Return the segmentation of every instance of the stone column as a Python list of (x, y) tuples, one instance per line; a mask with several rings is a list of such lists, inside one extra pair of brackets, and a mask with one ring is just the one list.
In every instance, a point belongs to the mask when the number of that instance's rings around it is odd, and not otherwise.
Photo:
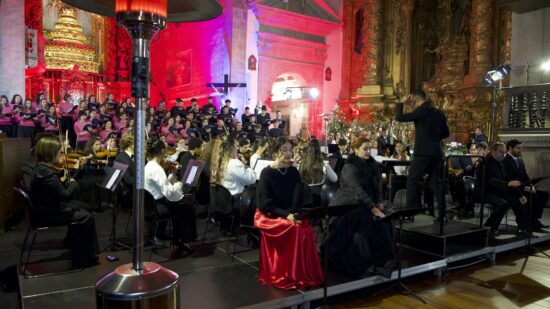
[[(498, 64), (510, 63), (511, 59), (512, 39), (512, 10), (508, 7), (504, 7), (500, 10), (499, 23), (499, 43)], [(510, 76), (507, 76), (503, 81), (503, 86), (506, 87), (510, 85)]]
[(493, 0), (472, 0), (472, 13), (470, 23), (471, 38), (470, 49), (470, 70), (468, 75), (465, 79), (465, 84), (470, 85), (477, 85), (482, 84), (482, 77), (494, 66), (491, 55), (492, 55), (493, 23), (493, 17), (494, 13), (493, 6)]
[(377, 95), (381, 94), (381, 82), (382, 60), (381, 51), (383, 50), (380, 43), (383, 34), (382, 29), (383, 20), (382, 15), (382, 0), (367, 0), (366, 4), (363, 8), (364, 12), (363, 39), (365, 51), (364, 56), (366, 60), (367, 67), (365, 68), (364, 79), (364, 86), (358, 90), (358, 95)]
[(24, 16), (25, 6), (24, 1), (18, 0), (2, 0), (0, 3), (0, 73), (0, 94), (4, 94), (10, 97), (14, 94), (25, 95), (25, 14)]
[[(231, 26), (231, 51), (230, 58), (231, 82), (236, 83), (246, 82), (245, 79), (245, 75), (247, 68), (246, 41), (247, 37), (247, 18), (248, 10), (246, 1), (242, 0), (234, 0), (228, 2), (233, 4), (231, 8), (232, 13)], [(244, 106), (248, 104), (246, 101), (246, 88), (231, 88), (229, 97), (232, 101), (233, 108), (238, 108), (239, 114), (244, 112)]]
[(396, 83), (403, 81), (404, 87), (403, 92), (407, 93), (411, 91), (410, 87), (411, 79), (411, 53), (413, 13), (415, 4), (415, 0), (403, 0), (400, 5), (399, 16), (400, 26), (397, 30), (396, 39), (396, 51), (399, 57), (395, 60), (399, 63), (396, 68), (399, 72), (399, 80), (395, 80)]

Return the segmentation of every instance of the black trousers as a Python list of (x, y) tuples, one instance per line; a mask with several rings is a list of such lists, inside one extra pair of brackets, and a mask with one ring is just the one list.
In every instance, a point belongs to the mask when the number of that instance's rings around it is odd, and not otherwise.
[(488, 194), (486, 199), (487, 203), (491, 204), (493, 206), (493, 210), (484, 225), (491, 228), (491, 230), (495, 231), (499, 229), (500, 224), (506, 213), (510, 207), (512, 208), (516, 217), (518, 228), (523, 229), (527, 229), (527, 224), (528, 220), (527, 213), (528, 208), (526, 206), (528, 205), (521, 205), (519, 201), (519, 197), (511, 197), (507, 196), (503, 197), (498, 195)]
[(99, 253), (99, 247), (94, 218), (89, 212), (83, 209), (88, 207), (86, 204), (78, 201), (73, 201), (61, 204), (62, 209), (58, 210), (40, 212), (33, 215), (35, 224), (46, 225), (62, 225), (67, 224), (69, 228), (68, 234), (68, 238), (70, 245), (73, 265), (77, 268), (88, 266), (90, 262), (93, 262), (92, 258)]
[[(536, 192), (532, 194), (533, 201), (532, 206), (532, 216), (533, 220), (542, 218), (542, 214), (547, 202), (548, 202), (549, 196), (548, 192), (539, 190), (536, 191)], [(524, 193), (528, 200), (531, 199), (531, 195), (528, 193)], [(527, 206), (531, 206), (530, 202), (529, 200)]]
[(428, 173), (431, 188), (434, 192), (437, 199), (438, 205), (442, 205), (444, 197), (442, 193), (441, 180), (441, 172), (443, 160), (441, 156), (427, 156), (415, 155), (412, 160), (407, 179), (407, 205), (406, 203), (407, 208), (413, 208), (422, 207), (419, 205), (418, 186), (424, 175)]
[[(156, 209), (158, 218), (170, 218), (173, 226), (173, 240), (176, 244), (192, 242), (197, 239), (196, 218), (196, 212), (193, 204), (186, 203), (182, 201), (173, 202), (164, 198), (156, 201)], [(166, 227), (166, 222), (160, 221), (156, 233), (162, 232)]]

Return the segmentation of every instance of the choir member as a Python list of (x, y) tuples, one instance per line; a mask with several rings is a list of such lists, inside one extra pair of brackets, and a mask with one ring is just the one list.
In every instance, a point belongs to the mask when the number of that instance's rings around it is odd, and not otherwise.
[(31, 144), (34, 144), (34, 137), (36, 129), (36, 122), (35, 124), (36, 116), (36, 111), (32, 103), (31, 99), (26, 99), (23, 107), (19, 114), (16, 116), (17, 122), (17, 137), (22, 138), (31, 138)]
[(13, 125), (14, 125), (13, 111), (14, 107), (13, 104), (10, 104), (7, 97), (3, 94), (0, 98), (1, 111), (0, 116), (0, 130), (5, 133), (9, 137), (14, 137), (14, 129)]
[(90, 140), (92, 136), (91, 129), (91, 123), (88, 119), (88, 115), (85, 111), (81, 111), (78, 117), (78, 121), (74, 123), (74, 131), (76, 135), (76, 149), (84, 150), (86, 143)]

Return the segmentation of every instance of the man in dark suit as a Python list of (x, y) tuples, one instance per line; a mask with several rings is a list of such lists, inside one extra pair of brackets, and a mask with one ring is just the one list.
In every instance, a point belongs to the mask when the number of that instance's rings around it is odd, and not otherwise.
[(532, 227), (533, 231), (539, 231), (543, 228), (549, 227), (543, 224), (538, 220), (542, 217), (542, 213), (548, 200), (548, 193), (540, 190), (536, 190), (530, 194), (527, 188), (525, 191), (525, 183), (531, 180), (526, 171), (525, 164), (521, 157), (522, 155), (522, 142), (516, 139), (512, 139), (506, 143), (507, 154), (504, 159), (503, 162), (508, 180), (518, 180), (522, 185), (515, 193), (518, 198), (522, 195), (528, 199), (532, 196), (533, 199), (532, 204)]
[(382, 131), (380, 136), (377, 141), (378, 143), (378, 154), (382, 156), (386, 155), (386, 149), (390, 148), (392, 143), (391, 142), (391, 138), (389, 134), (389, 131), (390, 130), (386, 129)]
[[(480, 188), (485, 187), (485, 201), (493, 206), (493, 210), (484, 225), (490, 228), (489, 240), (494, 241), (495, 235), (498, 230), (499, 226), (509, 207), (512, 207), (515, 214), (518, 227), (518, 234), (524, 234), (527, 226), (525, 212), (525, 207), (527, 200), (525, 197), (518, 194), (521, 186), (521, 182), (517, 180), (509, 180), (503, 162), (506, 155), (506, 149), (504, 143), (494, 143), (491, 148), (491, 152), (481, 164), (476, 171), (476, 179), (480, 182), (475, 185)], [(485, 185), (479, 180), (485, 180)]]
[[(406, 204), (407, 208), (413, 208), (418, 207), (417, 187), (424, 174), (428, 173), (431, 184), (431, 187), (436, 194), (439, 205), (444, 202), (444, 198), (441, 188), (441, 174), (443, 159), (443, 153), (442, 140), (449, 136), (449, 130), (446, 118), (443, 112), (433, 106), (431, 101), (427, 100), (426, 95), (423, 90), (417, 90), (396, 105), (396, 112), (395, 119), (400, 122), (414, 122), (416, 131), (413, 157), (409, 171), (407, 182)], [(410, 113), (403, 114), (403, 102), (411, 103), (416, 103), (417, 108)]]
[(118, 196), (123, 208), (127, 209), (131, 209), (133, 207), (132, 202), (132, 198), (134, 183), (134, 166), (135, 166), (133, 158), (134, 154), (134, 136), (132, 132), (128, 132), (123, 135), (120, 141), (121, 152), (119, 152), (115, 158), (115, 162), (119, 162), (128, 166), (125, 172), (118, 188)]

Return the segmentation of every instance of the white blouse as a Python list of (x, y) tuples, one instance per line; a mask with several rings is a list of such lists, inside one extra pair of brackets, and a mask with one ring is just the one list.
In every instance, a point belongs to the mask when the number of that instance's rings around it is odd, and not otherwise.
[(174, 184), (171, 182), (173, 179), (166, 176), (164, 169), (155, 161), (149, 161), (145, 166), (144, 172), (145, 176), (145, 188), (148, 192), (152, 194), (155, 200), (158, 200), (164, 197), (170, 201), (179, 201), (183, 198), (182, 187), (182, 182), (177, 182)]
[(232, 195), (239, 194), (243, 192), (246, 185), (250, 185), (255, 184), (256, 180), (256, 176), (254, 171), (250, 167), (246, 167), (240, 160), (236, 159), (230, 159), (228, 162), (227, 168), (224, 174), (224, 177), (222, 181), (222, 186), (229, 190)]

